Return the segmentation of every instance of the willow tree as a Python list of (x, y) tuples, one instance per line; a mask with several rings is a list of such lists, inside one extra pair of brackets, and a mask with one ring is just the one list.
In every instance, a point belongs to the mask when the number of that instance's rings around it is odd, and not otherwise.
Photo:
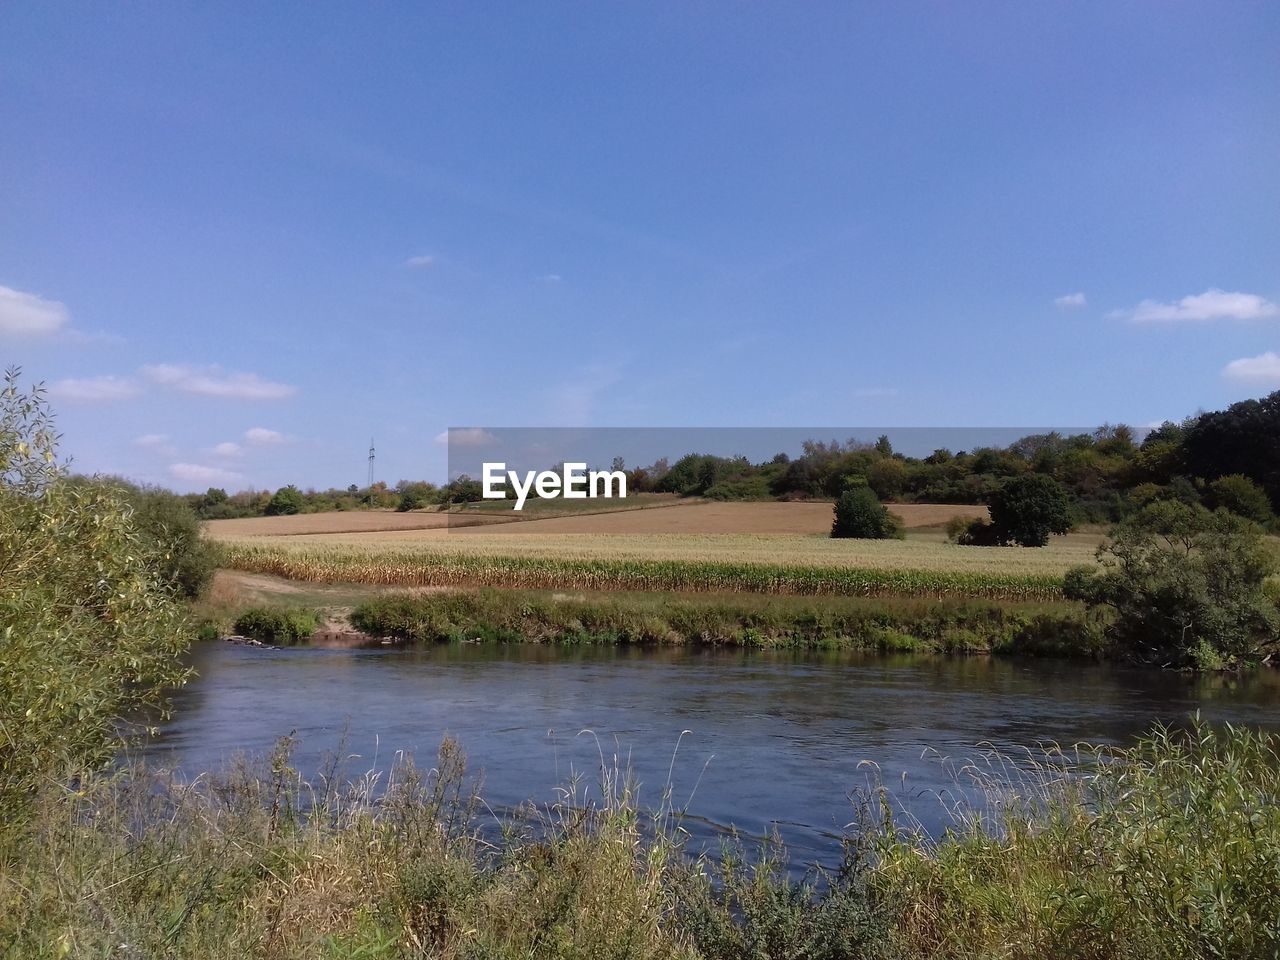
[(108, 486), (68, 483), (57, 457), (57, 434), (42, 388), (20, 389), (18, 369), (8, 370), (0, 394), (0, 816), (12, 815), (39, 785), (109, 760), (135, 722), (163, 708), (167, 689), (186, 680), (181, 657), (189, 638), (183, 608), (171, 586), (164, 582), (154, 547), (138, 534), (129, 507)]

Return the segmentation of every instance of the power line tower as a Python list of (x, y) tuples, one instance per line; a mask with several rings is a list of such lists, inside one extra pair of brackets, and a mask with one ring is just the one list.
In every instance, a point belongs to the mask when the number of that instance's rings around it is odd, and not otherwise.
[(372, 494), (371, 489), (374, 483), (375, 461), (375, 450), (373, 438), (371, 438), (368, 454), (368, 472), (367, 487), (370, 491), (370, 496), (372, 499)]

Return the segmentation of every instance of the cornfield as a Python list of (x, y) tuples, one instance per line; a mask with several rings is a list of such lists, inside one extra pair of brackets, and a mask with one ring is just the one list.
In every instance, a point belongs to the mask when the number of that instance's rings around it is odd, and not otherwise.
[(563, 589), (652, 591), (741, 592), (827, 596), (962, 598), (978, 597), (1011, 601), (1049, 601), (1061, 599), (1062, 579), (1059, 575), (787, 564), (697, 559), (535, 555), (393, 550), (381, 551), (348, 547), (301, 547), (233, 542), (226, 547), (226, 565), (233, 569), (302, 581), (438, 587), (483, 586), (519, 589)]

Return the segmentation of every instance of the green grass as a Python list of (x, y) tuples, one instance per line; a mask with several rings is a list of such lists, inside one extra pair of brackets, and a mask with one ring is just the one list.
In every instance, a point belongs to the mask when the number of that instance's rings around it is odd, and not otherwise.
[(949, 601), (786, 596), (617, 593), (570, 594), (520, 591), (469, 590), (427, 595), (390, 594), (370, 599), (357, 606), (350, 619), (357, 628), (376, 636), (394, 636), (422, 643), (474, 640), (568, 644), (717, 645), (771, 648), (861, 649), (890, 651), (1064, 653), (1096, 655), (1099, 651), (1097, 635), (1073, 604), (1013, 604), (979, 600)]
[(321, 615), (314, 611), (302, 609), (281, 609), (261, 607), (255, 607), (240, 612), (232, 625), (237, 634), (265, 643), (278, 646), (291, 646), (303, 643), (317, 631), (323, 622)]
[(285, 747), (259, 767), (243, 765), (185, 782), (134, 767), (110, 779), (85, 777), (46, 786), (0, 828), (0, 950), (8, 958), (363, 958), (682, 960), (1009, 958), (1056, 960), (1177, 960), (1212, 957), (1252, 960), (1280, 955), (1280, 743), (1271, 735), (1196, 725), (1184, 736), (1160, 728), (1134, 748), (1031, 752), (1019, 757), (991, 755), (956, 771), (979, 798), (955, 809), (953, 830), (937, 839), (896, 823), (887, 795), (873, 796), (847, 838), (841, 870), (798, 880), (777, 843), (754, 849), (729, 844), (720, 858), (690, 854), (682, 842), (678, 810), (644, 808), (625, 775), (609, 767), (589, 797), (581, 783), (568, 785), (555, 803), (508, 822), (500, 837), (483, 840), (478, 827), (489, 821), (457, 745), (447, 741), (429, 773), (403, 762), (387, 774), (345, 779), (335, 764), (309, 784), (290, 768)]

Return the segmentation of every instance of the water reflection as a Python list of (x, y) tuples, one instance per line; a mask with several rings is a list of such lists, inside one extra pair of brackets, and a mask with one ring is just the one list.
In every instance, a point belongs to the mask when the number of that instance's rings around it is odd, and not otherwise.
[(209, 643), (192, 654), (200, 678), (177, 694), (176, 714), (147, 752), (192, 772), (220, 766), (241, 751), (264, 752), (280, 736), (296, 729), (301, 744), (296, 759), (304, 772), (316, 769), (349, 724), (355, 772), (389, 764), (396, 750), (406, 749), (428, 762), (445, 733), (460, 738), (474, 766), (483, 768), (488, 802), (503, 807), (531, 798), (546, 800), (573, 770), (594, 778), (602, 755), (632, 764), (650, 802), (660, 795), (670, 769), (677, 803), (698, 785), (691, 807), (694, 835), (705, 841), (730, 825), (757, 837), (777, 822), (799, 860), (830, 856), (830, 837), (853, 817), (848, 794), (867, 782), (866, 761), (873, 761), (925, 824), (936, 830), (944, 821), (935, 794), (950, 785), (949, 775), (926, 750), (953, 757), (970, 755), (979, 741), (1010, 749), (1042, 742), (1124, 742), (1157, 722), (1181, 723), (1196, 709), (1211, 720), (1280, 728), (1280, 677), (1270, 669), (1239, 676), (1188, 677), (1167, 672), (1065, 662), (859, 654), (486, 645), (456, 645), (413, 650), (261, 650)]

